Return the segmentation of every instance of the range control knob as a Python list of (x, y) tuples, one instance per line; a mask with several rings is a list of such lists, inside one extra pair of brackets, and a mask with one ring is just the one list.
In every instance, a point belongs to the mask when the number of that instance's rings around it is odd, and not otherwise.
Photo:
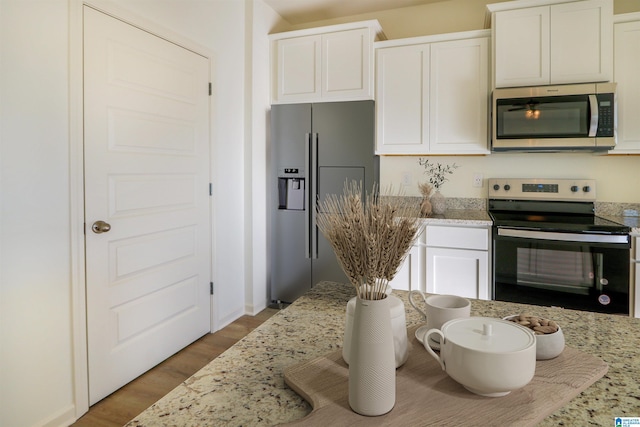
[(494, 191), (498, 191), (500, 188), (501, 187), (497, 184), (494, 184), (493, 187)]
[(570, 191), (576, 193), (574, 192), (578, 192), (579, 188), (578, 186), (574, 185), (572, 187), (571, 185)]
[(586, 185), (588, 186), (584, 186), (582, 190), (584, 190), (582, 191), (586, 193), (590, 192), (591, 189), (590, 186)]
[(511, 187), (510, 186), (509, 184), (505, 184), (504, 186), (504, 190), (507, 191), (509, 191)]

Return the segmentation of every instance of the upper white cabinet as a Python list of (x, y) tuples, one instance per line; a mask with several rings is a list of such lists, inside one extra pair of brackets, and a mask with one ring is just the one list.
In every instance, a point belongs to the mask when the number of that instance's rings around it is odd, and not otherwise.
[(494, 72), (494, 87), (508, 87), (606, 81), (611, 81), (613, 73), (613, 0), (585, 0), (581, 1), (567, 0), (520, 0), (494, 4), (487, 6), (491, 16), (493, 36)]
[(640, 154), (640, 123), (638, 119), (640, 112), (640, 13), (634, 13), (616, 16), (614, 35), (615, 48), (614, 53), (614, 80), (617, 84), (617, 146), (609, 153), (618, 154)]
[(275, 34), (271, 34), (272, 104), (288, 103), (364, 100), (374, 98), (373, 74), (373, 42), (379, 39), (385, 39), (378, 21), (372, 20)]
[(405, 39), (376, 43), (376, 154), (489, 154), (488, 145), (489, 65), (489, 31), (473, 31), (463, 33)]

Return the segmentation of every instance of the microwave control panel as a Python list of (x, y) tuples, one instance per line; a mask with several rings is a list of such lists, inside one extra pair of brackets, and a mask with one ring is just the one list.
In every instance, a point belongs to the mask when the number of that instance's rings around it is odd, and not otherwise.
[(597, 94), (598, 110), (598, 124), (596, 136), (599, 137), (614, 137), (614, 93), (606, 93), (604, 94)]

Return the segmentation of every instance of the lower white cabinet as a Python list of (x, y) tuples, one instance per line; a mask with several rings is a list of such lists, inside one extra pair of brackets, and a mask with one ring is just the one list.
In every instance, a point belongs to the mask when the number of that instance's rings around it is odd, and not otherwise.
[(402, 266), (392, 281), (390, 282), (390, 286), (394, 289), (411, 291), (412, 290), (425, 290), (425, 276), (424, 272), (425, 264), (425, 257), (424, 253), (425, 249), (425, 234), (423, 230), (417, 239), (406, 258)]
[(406, 290), (420, 290), (424, 292), (455, 295), (476, 299), (490, 300), (490, 240), (491, 226), (455, 225), (435, 225), (427, 224), (409, 253), (404, 263), (390, 284), (393, 289)]
[(428, 225), (426, 231), (426, 293), (450, 294), (469, 298), (486, 300), (490, 299), (490, 256), (489, 252), (491, 227), (487, 226), (477, 227)]

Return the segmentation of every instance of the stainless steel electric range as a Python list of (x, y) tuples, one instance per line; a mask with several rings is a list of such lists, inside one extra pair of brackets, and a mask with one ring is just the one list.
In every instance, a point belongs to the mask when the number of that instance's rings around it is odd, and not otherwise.
[(630, 228), (595, 215), (596, 185), (595, 180), (567, 179), (499, 179), (489, 179), (488, 211), (493, 220), (493, 298), (498, 300), (610, 313), (629, 314), (630, 277)]

